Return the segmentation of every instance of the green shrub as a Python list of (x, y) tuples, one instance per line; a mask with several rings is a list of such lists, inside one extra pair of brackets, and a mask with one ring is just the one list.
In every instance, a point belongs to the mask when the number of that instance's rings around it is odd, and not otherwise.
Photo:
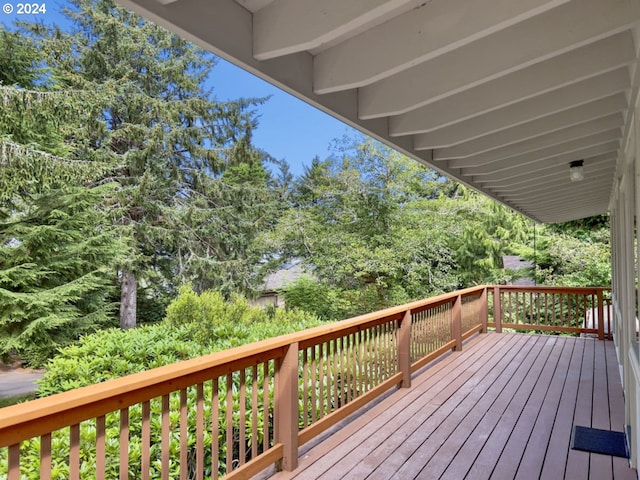
[(294, 309), (301, 309), (314, 314), (321, 319), (325, 321), (331, 321), (340, 320), (361, 312), (354, 312), (351, 302), (347, 300), (343, 291), (339, 289), (306, 277), (302, 277), (295, 282), (289, 285), (284, 291), (285, 303), (287, 310)]
[[(39, 396), (45, 396), (100, 382), (259, 340), (319, 325), (320, 321), (315, 316), (293, 309), (264, 310), (250, 306), (244, 298), (238, 296), (226, 302), (219, 293), (209, 291), (198, 294), (186, 286), (167, 308), (167, 316), (162, 322), (125, 331), (117, 329), (105, 330), (82, 338), (78, 344), (65, 348), (48, 364), (46, 374), (40, 383)], [(237, 458), (239, 447), (238, 431), (239, 417), (239, 375), (235, 373), (232, 380), (234, 438), (232, 445), (227, 446), (225, 437), (226, 421), (226, 403), (221, 401), (219, 407), (220, 428), (218, 438), (221, 456), (225, 454), (227, 448), (232, 448)], [(141, 467), (141, 405), (134, 405), (129, 410), (130, 421), (129, 478), (139, 478)], [(106, 415), (106, 452), (107, 478), (118, 478), (119, 432), (119, 411)], [(81, 423), (81, 478), (95, 478), (95, 419)], [(151, 442), (151, 478), (160, 478), (160, 444), (161, 400), (155, 399), (150, 402), (152, 431)], [(54, 457), (53, 461), (54, 479), (68, 478), (69, 431), (65, 429), (52, 435)], [(32, 439), (21, 444), (21, 469), (22, 479), (39, 479), (39, 439)], [(179, 417), (180, 393), (172, 393), (170, 397), (171, 411), (171, 466), (170, 478), (177, 478), (179, 442)], [(262, 448), (266, 422), (272, 432), (272, 418), (262, 412), (262, 389), (263, 371), (258, 369), (259, 394), (257, 439), (248, 434), (245, 442), (248, 450), (254, 441)], [(195, 458), (196, 387), (187, 388), (188, 406), (189, 458)], [(7, 472), (6, 449), (0, 449), (0, 480)], [(212, 399), (213, 382), (204, 382), (204, 399)], [(211, 419), (211, 402), (204, 402), (204, 417)], [(221, 400), (225, 398), (226, 385), (222, 379), (218, 388)], [(211, 466), (212, 455), (210, 450), (205, 453), (205, 466)], [(205, 445), (211, 445), (211, 431), (205, 433)], [(253, 399), (247, 394), (246, 407), (249, 412)], [(252, 384), (251, 371), (247, 371), (247, 386)], [(219, 465), (219, 473), (224, 474), (227, 466)], [(272, 384), (269, 395), (273, 395)]]

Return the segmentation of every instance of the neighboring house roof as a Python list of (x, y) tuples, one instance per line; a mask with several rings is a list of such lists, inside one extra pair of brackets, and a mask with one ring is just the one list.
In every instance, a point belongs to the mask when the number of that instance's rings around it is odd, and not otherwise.
[(265, 277), (265, 281), (262, 289), (263, 293), (278, 291), (293, 283), (302, 277), (311, 275), (300, 263), (298, 260), (291, 263), (283, 265), (281, 269)]

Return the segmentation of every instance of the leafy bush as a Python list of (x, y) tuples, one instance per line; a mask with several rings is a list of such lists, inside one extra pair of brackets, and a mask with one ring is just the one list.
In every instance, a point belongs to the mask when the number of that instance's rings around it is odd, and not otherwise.
[(190, 287), (183, 287), (177, 297), (167, 308), (167, 315), (162, 322), (129, 330), (112, 329), (100, 331), (85, 337), (77, 344), (64, 349), (47, 365), (45, 374), (40, 383), (39, 396), (45, 396), (131, 374), (241, 345), (319, 325), (321, 321), (315, 316), (297, 309), (277, 309), (269, 311), (250, 306), (245, 298), (237, 296), (227, 302), (218, 292), (208, 291), (198, 294)]
[(301, 309), (314, 314), (324, 321), (332, 321), (344, 319), (350, 316), (350, 303), (345, 296), (343, 291), (337, 288), (306, 277), (302, 277), (295, 282), (287, 286), (284, 292), (285, 303), (287, 310), (296, 309)]
[[(40, 383), (39, 396), (45, 396), (100, 382), (259, 340), (318, 325), (320, 321), (314, 316), (295, 309), (280, 309), (264, 310), (251, 306), (240, 296), (226, 302), (218, 292), (207, 291), (197, 295), (190, 287), (185, 287), (167, 309), (167, 316), (162, 322), (125, 331), (116, 329), (106, 330), (84, 337), (78, 344), (62, 349), (59, 355), (49, 362), (45, 376)], [(119, 411), (106, 415), (106, 478), (118, 478), (119, 432)], [(130, 423), (129, 478), (139, 478), (141, 469), (141, 404), (129, 408)], [(81, 478), (95, 478), (95, 444), (96, 430), (95, 419), (81, 423)], [(239, 375), (234, 374), (232, 379), (234, 436), (233, 445), (227, 445), (224, 437), (226, 426), (226, 403), (220, 401), (219, 410), (220, 427), (218, 438), (221, 456), (231, 447), (237, 458), (239, 445), (237, 426), (239, 422)], [(160, 428), (162, 408), (160, 398), (150, 401), (151, 413), (151, 478), (160, 478)], [(54, 479), (68, 478), (69, 431), (64, 429), (52, 435), (54, 457), (52, 465)], [(180, 393), (170, 394), (171, 414), (170, 450), (171, 455), (170, 478), (178, 478), (179, 423)], [(26, 479), (39, 479), (39, 440), (34, 439), (21, 443), (21, 476)], [(194, 458), (195, 444), (196, 388), (187, 388), (189, 415), (189, 457)], [(265, 425), (272, 423), (272, 418), (261, 411), (262, 406), (258, 405), (258, 438), (245, 438), (247, 448), (254, 441), (262, 447)], [(0, 449), (0, 478), (7, 474), (6, 449)], [(204, 399), (212, 399), (213, 383), (204, 382)], [(223, 378), (218, 386), (220, 398), (225, 399), (226, 386)], [(204, 418), (211, 418), (211, 402), (204, 402)], [(210, 450), (205, 453), (205, 465), (210, 466), (212, 454)], [(205, 445), (212, 445), (211, 432), (205, 432)], [(258, 369), (258, 385), (262, 388), (263, 372)], [(252, 380), (250, 370), (247, 374), (247, 384), (251, 386)], [(220, 464), (219, 473), (224, 474), (227, 466)], [(251, 408), (252, 397), (248, 394), (247, 409)], [(262, 401), (262, 390), (257, 397)], [(204, 476), (212, 476), (209, 470)]]

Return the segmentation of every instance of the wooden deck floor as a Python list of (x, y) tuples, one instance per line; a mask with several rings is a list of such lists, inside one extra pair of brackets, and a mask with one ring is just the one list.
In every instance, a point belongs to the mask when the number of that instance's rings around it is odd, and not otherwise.
[(462, 351), (451, 354), (414, 377), (412, 388), (395, 391), (362, 414), (311, 447), (303, 446), (300, 451), (300, 467), (294, 472), (280, 472), (270, 477), (276, 480), (293, 479), (444, 479), (571, 479), (624, 480), (637, 478), (626, 459), (583, 452), (570, 449), (573, 425), (622, 431), (624, 418), (623, 397), (613, 343), (581, 338), (489, 333), (470, 340)]

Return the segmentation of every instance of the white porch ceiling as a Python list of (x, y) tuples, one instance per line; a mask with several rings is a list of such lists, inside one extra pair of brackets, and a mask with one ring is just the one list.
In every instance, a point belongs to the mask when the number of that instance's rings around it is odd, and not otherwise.
[[(558, 222), (606, 213), (622, 146), (626, 143), (639, 86), (638, 51), (640, 33), (640, 0), (158, 0), (118, 0), (121, 4), (272, 83), (371, 136), (540, 222)], [(585, 180), (573, 183), (569, 179), (569, 162), (584, 159)]]

